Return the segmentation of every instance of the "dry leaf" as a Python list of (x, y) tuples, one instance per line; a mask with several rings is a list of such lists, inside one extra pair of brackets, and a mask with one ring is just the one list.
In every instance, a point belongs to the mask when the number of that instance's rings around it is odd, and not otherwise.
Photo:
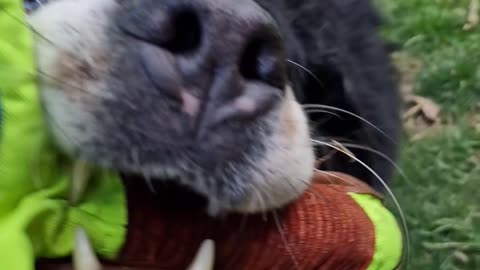
[(471, 127), (478, 132), (480, 132), (480, 113), (475, 113), (466, 116), (467, 122), (469, 125)]
[(412, 118), (405, 119), (404, 122), (404, 126), (407, 131), (411, 131), (416, 129), (416, 123), (415, 118), (411, 117)]
[(463, 25), (463, 30), (467, 30), (466, 31), (470, 30), (474, 28), (479, 24), (480, 20), (479, 13), (480, 9), (480, 5), (479, 0), (470, 0), (469, 6), (467, 12), (467, 20), (464, 26)]
[(452, 254), (454, 258), (465, 264), (469, 262), (470, 260), (469, 256), (465, 253), (461, 251), (458, 250), (456, 251)]
[(403, 115), (403, 119), (405, 120), (414, 119), (415, 115), (417, 115), (421, 110), (422, 109), (420, 104), (416, 104), (407, 110)]
[(403, 119), (404, 126), (411, 135), (411, 140), (418, 140), (437, 133), (442, 129), (440, 114), (441, 110), (439, 106), (435, 102), (430, 99), (416, 95), (415, 94), (416, 78), (422, 67), (422, 62), (416, 57), (414, 57), (405, 52), (397, 52), (392, 55), (392, 59), (396, 68), (400, 73), (400, 91), (406, 106), (405, 110), (402, 117)]
[(402, 52), (397, 52), (392, 54), (392, 60), (396, 68), (400, 73), (401, 76), (400, 81), (400, 93), (404, 96), (409, 95), (414, 93), (416, 81), (416, 78), (422, 67), (422, 63), (419, 59), (409, 55), (408, 53)]
[(436, 134), (445, 128), (441, 123), (440, 113), (441, 111), (440, 107), (432, 100), (427, 98), (415, 95), (408, 95), (403, 98), (407, 104), (407, 108), (403, 115), (404, 126), (410, 133), (412, 141), (416, 141)]
[(479, 166), (480, 168), (480, 152), (475, 154), (474, 154), (469, 158), (469, 162), (475, 166)]
[(440, 112), (441, 110), (438, 104), (431, 100), (431, 99), (415, 95), (410, 95), (405, 97), (405, 101), (408, 103), (413, 104), (412, 111), (409, 110), (404, 114), (404, 119), (406, 116), (411, 117), (420, 113), (428, 120), (432, 122), (436, 122), (440, 120)]
[(439, 123), (434, 124), (434, 125), (427, 128), (421, 129), (417, 129), (414, 133), (410, 138), (410, 141), (413, 142), (421, 140), (427, 138), (432, 137), (440, 133), (447, 127)]

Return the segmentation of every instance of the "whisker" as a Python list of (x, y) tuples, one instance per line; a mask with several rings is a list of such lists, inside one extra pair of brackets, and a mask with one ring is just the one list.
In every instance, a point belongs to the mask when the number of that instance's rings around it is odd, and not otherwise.
[(286, 61), (291, 64), (292, 64), (297, 67), (308, 73), (311, 76), (319, 83), (319, 85), (325, 89), (327, 89), (326, 88), (325, 84), (321, 81), (319, 77), (314, 74), (314, 73), (304, 66), (290, 59), (287, 59)]
[(105, 98), (109, 98), (109, 96), (107, 95), (102, 95), (99, 93), (93, 92), (88, 90), (68, 83), (64, 80), (58, 78), (54, 76), (50, 75), (43, 71), (37, 68), (36, 72), (45, 78), (47, 78), (58, 84), (51, 84), (55, 86), (74, 88), (72, 89), (74, 89), (90, 95)]
[(332, 140), (332, 143), (336, 146), (343, 150), (344, 152), (348, 152), (351, 155), (355, 156), (355, 154), (353, 153), (348, 149), (341, 143), (335, 140)]
[(399, 174), (406, 182), (406, 183), (411, 184), (412, 182), (403, 169), (392, 159), (385, 154), (379, 151), (367, 146), (356, 144), (349, 142), (345, 142), (342, 138), (324, 137), (317, 137), (314, 139), (319, 140), (326, 140), (337, 141), (339, 145), (340, 144), (346, 147), (351, 148), (358, 149), (370, 152), (379, 156), (384, 159), (390, 164), (394, 167)]
[[(328, 201), (331, 201), (327, 198), (329, 197), (324, 196), (318, 189), (312, 188), (312, 183), (309, 183), (308, 181), (298, 178), (294, 178), (298, 181), (302, 182), (307, 188), (305, 191), (306, 192), (313, 194), (318, 198), (321, 199)], [(293, 185), (289, 182), (287, 180), (287, 182), (292, 188), (295, 192), (297, 191)], [(314, 171), (318, 169), (313, 168)]]
[[(156, 195), (158, 194), (153, 182), (152, 178), (150, 174), (143, 171), (142, 174), (144, 180), (147, 185), (147, 186), (151, 193)], [(134, 147), (133, 147), (129, 149), (131, 154), (133, 166), (134, 165), (138, 167), (140, 166), (140, 164), (138, 154), (138, 148)]]
[[(334, 110), (342, 112), (348, 114), (357, 118), (363, 121), (371, 126), (381, 133), (393, 143), (396, 144), (396, 142), (382, 130), (372, 123), (364, 118), (352, 112), (335, 107), (326, 105), (307, 104), (302, 106), (306, 110), (310, 108), (312, 109), (316, 109), (320, 108)], [(326, 88), (325, 86), (318, 76), (317, 76), (310, 70), (304, 66), (290, 59), (285, 60), (291, 64), (301, 69), (306, 72), (311, 76), (318, 82), (321, 87)], [(318, 111), (311, 111), (314, 112), (323, 112), (325, 111), (320, 111), (316, 110)]]
[[(328, 198), (326, 198), (317, 190), (312, 188), (312, 184), (304, 180), (297, 178), (296, 179), (296, 180), (301, 182), (309, 189), (306, 189), (306, 192), (308, 192), (312, 193), (318, 197), (319, 198), (323, 199), (327, 199), (328, 201)], [(294, 191), (294, 192), (298, 192), (297, 191), (293, 185), (287, 180), (287, 183), (291, 186)]]
[(38, 190), (42, 188), (44, 183), (43, 180), (41, 172), (40, 174), (41, 161), (42, 163), (41, 153), (45, 153), (46, 150), (47, 152), (47, 145), (45, 144), (40, 144), (39, 146), (38, 144), (38, 149), (32, 149), (32, 158), (30, 162), (31, 173), (30, 173), (34, 189)]
[(0, 64), (0, 72), (1, 70), (3, 74), (7, 74), (6, 75), (2, 75), (2, 80), (1, 82), (4, 87), (6, 83), (10, 83), (14, 84), (25, 81), (26, 80), (34, 80), (36, 77), (34, 70), (20, 69), (22, 68), (8, 66), (3, 64)]
[[(297, 180), (303, 182), (303, 183), (310, 188), (305, 191), (314, 195), (319, 199), (321, 199), (325, 200), (329, 203), (332, 201), (327, 197), (323, 195), (320, 191), (320, 190), (312, 188), (312, 184), (307, 182), (307, 181), (300, 179), (297, 178)], [(314, 170), (320, 171), (321, 170), (315, 169)]]
[[(22, 73), (29, 77), (25, 77), (19, 76), (18, 80), (31, 79), (29, 80), (34, 79), (38, 77), (43, 78), (45, 78), (51, 80), (51, 85), (62, 87), (66, 87), (71, 88), (75, 90), (77, 90), (87, 94), (101, 97), (108, 98), (108, 96), (102, 95), (89, 91), (86, 89), (70, 84), (66, 81), (58, 78), (45, 72), (40, 69), (30, 70), (24, 70), (13, 68), (8, 67), (0, 65), (0, 70), (7, 71), (11, 70), (13, 72)], [(11, 78), (8, 80), (11, 81)]]
[(408, 264), (408, 258), (410, 257), (409, 253), (410, 251), (409, 249), (410, 245), (409, 232), (404, 213), (394, 193), (386, 183), (372, 168), (362, 161), (353, 155), (332, 144), (312, 139), (316, 144), (324, 145), (332, 148), (348, 156), (360, 164), (370, 172), (384, 187), (391, 198), (396, 207), (401, 219), (402, 227), (404, 231), (406, 244), (406, 254), (407, 266)]
[(315, 171), (322, 173), (335, 178), (338, 179), (339, 179), (352, 185), (353, 186), (358, 186), (355, 183), (350, 180), (340, 176), (326, 171), (318, 170), (320, 169), (315, 169)]
[(253, 189), (254, 191), (254, 193), (257, 197), (259, 205), (262, 210), (262, 218), (266, 221), (268, 219), (267, 215), (265, 211), (267, 210), (267, 206), (261, 192), (257, 189)]
[(322, 165), (324, 163), (331, 159), (336, 153), (338, 152), (334, 150), (330, 150), (327, 154), (325, 154), (322, 156), (316, 159), (314, 168), (320, 168)]
[(319, 104), (306, 104), (301, 106), (308, 112), (308, 110), (313, 109), (327, 109), (342, 112), (354, 117), (362, 121), (370, 126), (379, 132), (389, 140), (396, 145), (398, 144), (385, 132), (374, 124), (369, 121), (366, 119), (352, 112), (336, 107), (327, 105)]
[[(346, 142), (352, 142), (354, 141), (348, 138), (343, 137), (327, 136), (317, 136), (313, 138), (319, 140), (329, 140), (333, 141), (334, 140), (342, 143), (343, 145)], [(334, 151), (333, 149), (332, 151)]]
[(381, 152), (370, 147), (351, 143), (346, 143), (342, 142), (342, 144), (346, 147), (358, 149), (367, 151), (376, 154), (381, 157), (383, 158), (393, 166), (394, 166), (397, 171), (404, 180), (409, 183), (412, 183), (410, 179), (406, 174), (402, 168), (394, 161), (385, 154)]
[[(38, 172), (40, 171), (39, 167), (41, 164), (40, 154), (47, 146), (47, 144), (43, 144), (33, 151), (33, 156), (31, 162), (31, 168), (32, 180), (34, 187), (39, 188), (43, 187), (43, 180)], [(67, 134), (61, 127), (61, 126), (52, 119), (48, 123), (48, 124), (53, 125), (55, 125), (65, 138), (67, 140), (78, 148), (77, 143), (74, 139), (67, 135)], [(49, 115), (48, 110), (45, 109), (44, 112), (45, 115)]]
[(273, 210), (272, 213), (278, 232), (279, 231), (281, 239), (293, 263), (294, 263), (295, 269), (299, 269), (299, 265), (298, 261), (294, 255), (293, 251), (286, 237), (285, 232), (279, 220), (278, 214), (277, 214), (276, 210)]
[(37, 2), (42, 8), (44, 6), (43, 3), (39, 0), (35, 0), (35, 2)]
[(143, 178), (145, 179), (145, 183), (146, 183), (148, 188), (153, 194), (158, 195), (158, 193), (153, 183), (152, 177), (151, 176), (146, 174), (147, 173), (143, 173)]
[(50, 44), (51, 45), (55, 47), (58, 47), (55, 43), (43, 35), (39, 32), (27, 21), (17, 17), (12, 14), (7, 10), (4, 8), (0, 8), (0, 11), (2, 11), (6, 14), (16, 22), (24, 26), (34, 34)]
[(327, 117), (323, 117), (320, 119), (315, 119), (315, 121), (310, 121), (311, 125), (314, 130), (321, 128), (324, 125), (334, 117), (335, 117), (341, 120), (344, 120), (344, 118), (338, 114), (330, 111), (317, 109), (314, 109), (310, 110), (304, 110), (304, 112), (309, 118), (311, 115), (318, 114), (328, 114), (328, 116)]
[[(311, 109), (319, 108), (317, 106), (321, 106), (328, 109), (335, 110), (348, 114), (357, 118), (365, 122), (380, 132), (392, 142), (392, 143), (396, 144), (396, 142), (382, 130), (372, 123), (364, 118), (352, 112), (335, 107), (326, 105), (322, 105), (318, 104), (319, 105), (311, 104), (307, 104), (302, 107), (307, 110), (305, 111), (308, 113), (326, 113), (325, 110), (312, 110), (308, 111), (307, 109), (312, 106), (316, 106)], [(321, 87), (326, 88), (325, 86), (318, 76), (317, 77), (314, 73), (304, 66), (290, 59), (287, 59), (287, 62), (305, 71), (317, 81)], [(343, 118), (336, 114), (332, 114), (339, 118)]]
[(317, 110), (312, 110), (304, 111), (308, 114), (315, 113), (324, 113), (332, 115), (338, 118), (343, 119), (340, 115), (330, 111), (326, 110), (316, 109)]

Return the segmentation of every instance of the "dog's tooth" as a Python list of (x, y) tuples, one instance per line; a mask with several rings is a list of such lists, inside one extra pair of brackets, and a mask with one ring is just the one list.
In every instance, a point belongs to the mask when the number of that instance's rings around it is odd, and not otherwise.
[(211, 240), (205, 240), (200, 247), (193, 261), (189, 267), (188, 266), (188, 270), (213, 270), (214, 262), (214, 255), (215, 251), (214, 242)]
[(84, 194), (88, 185), (89, 180), (91, 176), (91, 169), (88, 164), (82, 161), (78, 160), (74, 162), (70, 182), (70, 195), (69, 199), (70, 203), (74, 204), (78, 204), (83, 197)]
[(102, 267), (94, 252), (90, 242), (86, 233), (82, 228), (77, 228), (75, 232), (75, 245), (73, 253), (73, 270), (101, 270)]

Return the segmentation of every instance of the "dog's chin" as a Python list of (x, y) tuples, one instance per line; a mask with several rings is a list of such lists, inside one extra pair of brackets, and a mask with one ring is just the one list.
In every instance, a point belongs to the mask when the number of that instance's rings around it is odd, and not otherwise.
[(214, 217), (234, 213), (248, 214), (262, 212), (270, 210), (271, 209), (264, 209), (265, 205), (251, 205), (248, 207), (241, 207), (245, 205), (253, 204), (253, 202), (248, 202), (249, 198), (246, 191), (240, 195), (233, 191), (227, 192), (223, 198), (208, 193), (197, 186), (185, 184), (191, 182), (183, 178), (171, 176), (145, 177), (145, 174), (125, 173), (120, 173), (124, 183), (127, 188), (141, 189), (145, 193), (153, 197), (156, 202), (165, 206), (171, 205), (173, 209), (186, 209), (192, 211), (202, 212)]
[[(235, 213), (249, 214), (263, 212), (282, 207), (276, 203), (274, 205), (265, 203), (265, 200), (259, 199), (255, 191), (251, 188), (241, 187), (237, 185), (223, 191), (221, 196), (218, 195), (218, 187), (214, 187), (219, 183), (213, 183), (213, 185), (197, 184), (202, 181), (187, 178), (192, 176), (187, 176), (173, 173), (153, 176), (141, 172), (139, 173), (120, 171), (120, 175), (128, 188), (140, 188), (155, 198), (159, 203), (167, 205), (174, 205), (176, 209), (180, 206), (183, 208), (194, 209), (206, 213), (211, 216), (221, 216), (226, 214)], [(218, 182), (224, 182), (219, 179)]]
[(309, 185), (313, 168), (303, 161), (294, 166), (289, 168), (285, 166), (273, 167), (261, 166), (256, 167), (252, 165), (250, 167), (245, 164), (238, 164), (234, 167), (239, 169), (230, 170), (226, 167), (221, 170), (208, 172), (204, 170), (195, 171), (190, 165), (188, 169), (177, 167), (164, 167), (160, 166), (148, 167), (124, 167), (118, 170), (124, 181), (129, 186), (143, 187), (149, 194), (156, 197), (164, 203), (171, 204), (184, 204), (192, 207), (199, 208), (213, 216), (235, 213), (248, 214), (266, 212), (280, 208), (293, 201), (301, 195)]

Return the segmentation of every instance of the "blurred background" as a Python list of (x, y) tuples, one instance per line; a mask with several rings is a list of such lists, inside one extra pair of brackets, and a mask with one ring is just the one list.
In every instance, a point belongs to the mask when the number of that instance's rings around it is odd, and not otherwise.
[(399, 174), (392, 188), (398, 199), (405, 213), (410, 232), (411, 247), (410, 270), (430, 270), (459, 269), (476, 270), (480, 269), (480, 23), (479, 19), (480, 11), (479, 0), (376, 0), (385, 20), (385, 25), (382, 31), (384, 36), (392, 45), (395, 51), (391, 56), (400, 73), (402, 95), (407, 105), (403, 115), (405, 130), (402, 155), (399, 165), (407, 177), (403, 177)]

